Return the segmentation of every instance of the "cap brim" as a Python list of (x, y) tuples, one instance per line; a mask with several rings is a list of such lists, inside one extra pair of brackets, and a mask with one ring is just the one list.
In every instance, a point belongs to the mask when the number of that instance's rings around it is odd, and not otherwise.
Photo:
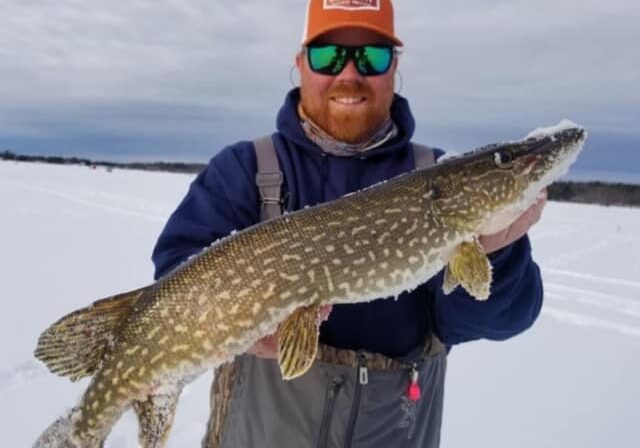
[(317, 31), (313, 35), (309, 35), (302, 43), (304, 47), (319, 37), (328, 32), (343, 28), (363, 28), (375, 32), (385, 39), (386, 39), (395, 46), (402, 47), (403, 43), (395, 36), (369, 23), (365, 23), (349, 22), (351, 23), (333, 24)]

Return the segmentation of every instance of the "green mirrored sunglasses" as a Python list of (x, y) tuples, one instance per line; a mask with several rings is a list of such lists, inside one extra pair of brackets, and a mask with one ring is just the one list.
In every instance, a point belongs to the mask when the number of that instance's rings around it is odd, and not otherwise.
[(363, 76), (375, 76), (384, 74), (390, 69), (394, 53), (392, 46), (382, 45), (373, 45), (349, 46), (334, 44), (311, 44), (306, 49), (307, 57), (311, 70), (320, 74), (336, 76), (343, 71), (349, 60), (353, 60), (357, 71)]

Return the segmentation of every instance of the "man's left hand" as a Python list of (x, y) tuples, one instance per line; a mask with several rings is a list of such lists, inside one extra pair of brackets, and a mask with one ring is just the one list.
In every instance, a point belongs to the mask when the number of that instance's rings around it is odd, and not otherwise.
[(547, 201), (547, 190), (545, 189), (539, 193), (536, 202), (510, 225), (502, 231), (489, 235), (480, 235), (479, 241), (487, 254), (492, 253), (509, 245), (516, 241), (526, 234), (532, 226), (538, 222), (540, 218)]

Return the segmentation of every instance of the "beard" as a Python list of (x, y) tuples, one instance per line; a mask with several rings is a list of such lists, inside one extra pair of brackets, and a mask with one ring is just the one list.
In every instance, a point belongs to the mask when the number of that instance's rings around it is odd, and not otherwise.
[[(394, 97), (393, 86), (387, 91), (375, 91), (365, 84), (358, 81), (341, 83), (333, 87), (320, 96), (315, 94), (305, 87), (304, 79), (301, 83), (301, 104), (305, 113), (313, 122), (338, 141), (350, 144), (358, 144), (367, 140), (375, 134), (378, 130), (390, 117), (390, 108)], [(331, 99), (335, 97), (362, 97), (366, 99), (364, 107), (341, 107)]]

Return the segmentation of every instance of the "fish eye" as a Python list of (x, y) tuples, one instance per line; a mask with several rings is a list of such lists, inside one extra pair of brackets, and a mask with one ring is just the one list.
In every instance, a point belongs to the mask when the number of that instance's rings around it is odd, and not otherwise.
[(513, 164), (513, 157), (510, 151), (502, 150), (494, 153), (494, 161), (497, 167), (501, 168), (506, 169), (510, 168)]

